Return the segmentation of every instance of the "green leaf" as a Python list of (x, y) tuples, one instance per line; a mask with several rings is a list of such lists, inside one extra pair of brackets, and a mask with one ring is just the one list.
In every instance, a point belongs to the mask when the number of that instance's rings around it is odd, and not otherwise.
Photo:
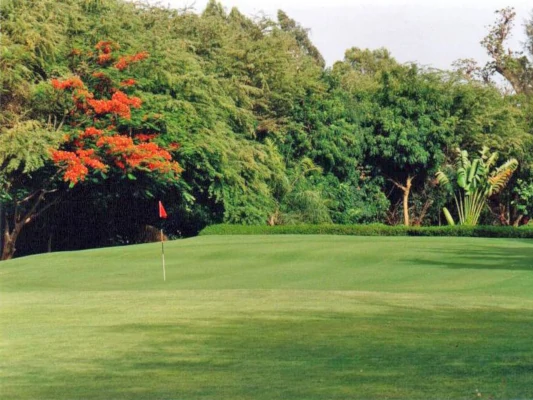
[(443, 209), (443, 211), (444, 215), (447, 221), (450, 226), (455, 226), (455, 223), (452, 216), (451, 215), (449, 211), (445, 206)]
[(459, 168), (457, 171), (457, 183), (461, 188), (465, 188), (466, 186), (467, 181), (466, 178), (466, 170), (463, 168)]
[(480, 162), (480, 159), (477, 159), (473, 161), (469, 171), (467, 183), (468, 182), (469, 184), (474, 181), (474, 177), (475, 175), (478, 171), (478, 166)]

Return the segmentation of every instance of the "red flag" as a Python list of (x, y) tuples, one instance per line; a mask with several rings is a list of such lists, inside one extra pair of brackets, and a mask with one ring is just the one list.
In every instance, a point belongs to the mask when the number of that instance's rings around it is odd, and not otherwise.
[(161, 201), (159, 201), (159, 217), (165, 219), (167, 218), (167, 214), (165, 210)]

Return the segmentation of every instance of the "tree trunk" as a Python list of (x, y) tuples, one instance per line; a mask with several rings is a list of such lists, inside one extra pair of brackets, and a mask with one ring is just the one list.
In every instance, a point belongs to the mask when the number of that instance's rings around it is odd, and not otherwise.
[(412, 182), (415, 176), (408, 176), (406, 182), (405, 186), (391, 179), (388, 179), (396, 186), (403, 191), (403, 207), (404, 223), (406, 226), (410, 226), (409, 213), (409, 199)]
[(4, 234), (4, 241), (1, 255), (0, 260), (7, 260), (12, 259), (15, 253), (16, 249), (15, 244), (24, 223), (16, 223), (15, 227), (11, 233), (9, 231), (9, 226), (6, 220), (6, 224)]
[(54, 234), (50, 233), (48, 239), (47, 248), (47, 252), (50, 253), (52, 252), (52, 243), (53, 235)]
[(429, 209), (433, 202), (432, 200), (426, 200), (418, 216), (417, 216), (415, 211), (414, 216), (412, 223), (413, 226), (421, 226), (424, 219)]
[(524, 215), (522, 214), (517, 217), (513, 223), (513, 226), (516, 227), (520, 226), (520, 224), (522, 220), (524, 217)]
[[(10, 232), (10, 224), (6, 214), (5, 218), (4, 237), (4, 241), (0, 260), (8, 260), (14, 257), (16, 249), (15, 245), (18, 237), (24, 226), (30, 223), (40, 216), (44, 211), (59, 201), (60, 197), (59, 197), (40, 208), (39, 207), (45, 199), (45, 194), (55, 192), (56, 190), (48, 191), (44, 189), (40, 189), (24, 199), (17, 201), (15, 199), (15, 208), (13, 218), (13, 228)], [(22, 213), (20, 210), (20, 205), (24, 203), (28, 204), (30, 202), (31, 205), (28, 212)]]
[(12, 259), (16, 249), (15, 248), (15, 240), (17, 239), (13, 239), (6, 237), (4, 237), (4, 242), (2, 252), (1, 260), (7, 260)]
[(409, 212), (409, 198), (412, 182), (413, 177), (409, 176), (408, 177), (406, 182), (406, 186), (402, 186), (403, 194), (403, 206), (404, 222), (405, 226), (409, 226), (410, 225)]

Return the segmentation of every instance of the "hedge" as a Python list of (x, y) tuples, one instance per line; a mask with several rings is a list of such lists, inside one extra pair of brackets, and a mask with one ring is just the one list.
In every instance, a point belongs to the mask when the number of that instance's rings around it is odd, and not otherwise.
[(219, 224), (206, 227), (201, 231), (199, 235), (260, 235), (283, 234), (315, 234), (338, 235), (375, 236), (439, 236), (472, 237), (503, 238), (522, 238), (533, 239), (533, 227), (525, 226), (517, 228), (508, 226), (443, 226), (421, 227), (389, 226), (381, 224), (363, 225), (295, 225), (273, 226), (259, 226)]

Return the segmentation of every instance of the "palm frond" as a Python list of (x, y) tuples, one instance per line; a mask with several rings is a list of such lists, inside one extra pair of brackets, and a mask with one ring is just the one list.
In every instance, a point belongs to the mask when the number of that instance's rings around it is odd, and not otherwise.
[(497, 160), (499, 155), (498, 154), (497, 152), (493, 152), (490, 156), (485, 163), (487, 170), (491, 170), (489, 169), (494, 165)]
[(509, 160), (496, 169), (493, 175), (488, 178), (489, 187), (488, 190), (488, 195), (490, 196), (494, 194), (499, 193), (507, 184), (511, 178), (514, 172), (518, 167), (518, 161), (514, 158)]
[(439, 185), (448, 186), (450, 185), (450, 181), (447, 175), (443, 172), (439, 170), (436, 174), (436, 178), (437, 182)]
[(470, 185), (473, 183), (475, 186), (476, 181), (475, 176), (478, 172), (479, 173), (478, 167), (480, 164), (480, 159), (475, 159), (472, 163), (470, 168), (468, 172), (467, 184)]
[(461, 167), (457, 169), (457, 183), (461, 188), (466, 189), (467, 187), (467, 173), (465, 168)]
[(469, 159), (468, 156), (468, 152), (465, 150), (456, 149), (458, 154), (456, 160), (456, 169), (461, 169), (459, 168), (467, 169), (469, 168), (471, 164)]

